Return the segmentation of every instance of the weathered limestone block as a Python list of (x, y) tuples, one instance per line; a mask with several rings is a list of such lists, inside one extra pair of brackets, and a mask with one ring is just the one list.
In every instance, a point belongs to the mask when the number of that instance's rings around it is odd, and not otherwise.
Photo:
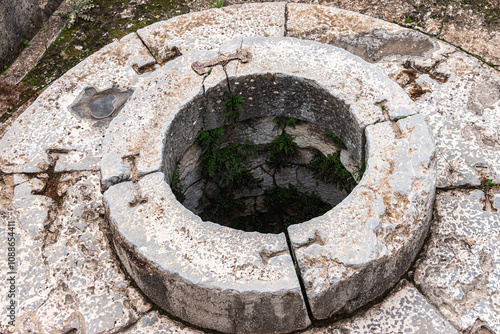
[[(70, 70), (45, 90), (38, 98), (13, 124), (0, 141), (0, 171), (7, 173), (42, 172), (55, 158), (54, 153), (59, 156), (56, 166), (56, 171), (98, 169), (101, 156), (102, 139), (110, 118), (100, 119), (81, 118), (70, 108), (84, 97), (86, 89), (91, 88), (98, 93), (114, 88), (120, 91), (133, 91), (149, 74), (138, 75), (131, 65), (136, 64), (140, 66), (149, 63), (154, 63), (154, 59), (149, 53), (136, 34), (130, 34), (98, 51)], [(94, 100), (94, 108), (98, 109), (103, 107), (102, 102), (109, 107), (114, 103), (114, 97), (108, 95), (107, 99)]]
[(350, 312), (381, 294), (397, 282), (410, 265), (424, 241), (432, 213), (435, 189), (435, 149), (433, 140), (423, 115), (415, 115), (398, 121), (380, 123), (367, 127), (367, 169), (361, 181), (343, 202), (322, 216), (287, 228), (311, 308), (313, 316), (318, 319), (326, 318), (336, 313)]
[(465, 331), (473, 327), (477, 320), (485, 321), (492, 332), (500, 332), (500, 250), (499, 246), (500, 224), (500, 216), (498, 210), (500, 206), (500, 195), (497, 189), (490, 190), (492, 197), (485, 197), (485, 193), (481, 190), (454, 190), (441, 192), (436, 199), (436, 214), (433, 221), (430, 239), (422, 256), (418, 261), (417, 268), (414, 275), (415, 281), (423, 293), (439, 310), (446, 318), (460, 330)]
[(500, 117), (500, 73), (480, 63), (476, 59), (461, 53), (455, 53), (450, 55), (436, 66), (436, 71), (447, 74), (450, 78), (444, 83), (437, 83), (433, 80), (423, 75), (419, 78), (428, 83), (429, 92), (416, 102), (422, 111), (429, 115), (429, 124), (433, 130), (439, 152), (438, 159), (438, 187), (444, 187), (468, 185), (479, 186), (484, 177), (481, 173), (482, 168), (488, 169), (488, 177), (495, 183), (500, 183)]
[(458, 334), (457, 330), (445, 319), (444, 319), (416, 288), (406, 281), (401, 282), (392, 293), (380, 303), (365, 311), (367, 312), (349, 319), (343, 320), (326, 327), (313, 328), (303, 332), (303, 334), (317, 334), (330, 333), (334, 334), (353, 333), (415, 333), (438, 334)]
[(172, 57), (188, 51), (199, 50), (216, 50), (226, 41), (237, 38), (256, 36), (274, 36), (281, 37), (285, 35), (285, 2), (277, 3), (257, 3), (237, 5), (176, 16), (169, 20), (156, 23), (137, 31), (138, 34), (148, 47), (156, 54), (160, 63)]
[[(310, 322), (284, 234), (276, 235), (244, 232), (203, 221), (176, 201), (169, 187), (165, 182), (163, 173), (154, 173), (143, 177), (135, 186), (130, 181), (111, 186), (104, 194), (105, 204), (109, 213), (110, 223), (116, 249), (123, 264), (145, 294), (164, 309), (182, 319), (196, 325), (225, 332), (252, 333), (264, 333), (287, 332), (307, 327)], [(138, 190), (146, 201), (135, 206), (130, 206)]]
[(368, 61), (373, 63), (392, 58), (406, 59), (410, 57), (427, 55), (436, 48), (436, 41), (414, 30), (403, 28), (394, 24), (361, 14), (332, 7), (315, 5), (299, 4), (288, 4), (287, 36), (313, 40), (340, 47)]

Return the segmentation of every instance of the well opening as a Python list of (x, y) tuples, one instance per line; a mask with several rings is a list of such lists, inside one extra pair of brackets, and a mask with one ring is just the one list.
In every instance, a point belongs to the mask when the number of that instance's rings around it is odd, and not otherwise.
[(168, 134), (163, 171), (176, 197), (184, 206), (204, 220), (246, 231), (256, 231), (264, 233), (282, 233), (287, 227), (322, 215), (341, 202), (359, 182), (363, 173), (362, 152), (358, 142), (363, 142), (362, 134), (352, 121), (348, 107), (313, 81), (282, 74), (269, 74), (232, 78), (223, 81), (199, 95), (181, 111), (173, 122)]

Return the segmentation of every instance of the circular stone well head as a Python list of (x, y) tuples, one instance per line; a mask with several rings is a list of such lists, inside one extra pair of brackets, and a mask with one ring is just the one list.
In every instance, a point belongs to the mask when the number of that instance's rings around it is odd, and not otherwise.
[[(435, 147), (424, 116), (415, 114), (413, 103), (403, 90), (374, 66), (343, 50), (319, 43), (288, 38), (249, 38), (226, 43), (219, 51), (189, 51), (156, 70), (113, 120), (105, 137), (106, 149), (101, 163), (102, 183), (107, 189), (104, 195), (114, 245), (124, 266), (145, 294), (166, 311), (196, 326), (232, 333), (280, 333), (303, 329), (310, 324), (305, 298), (315, 319), (323, 319), (339, 313), (349, 313), (382, 294), (400, 279), (415, 257), (427, 233), (435, 191)], [(316, 193), (320, 200), (334, 208), (298, 219), (297, 224), (277, 226), (271, 219), (265, 232), (277, 232), (286, 228), (286, 234), (246, 232), (211, 222), (215, 211), (227, 208), (238, 211), (237, 219), (222, 211), (218, 218), (229, 222), (253, 215), (260, 217), (272, 210), (265, 206), (277, 198), (288, 198), (294, 190), (307, 196)], [(339, 174), (346, 174), (341, 165), (351, 170), (344, 183), (330, 177), (331, 166), (339, 167)], [(292, 205), (283, 204), (281, 208), (292, 220), (295, 205), (308, 203), (304, 196)], [(243, 223), (250, 230), (258, 230), (256, 222)], [(221, 194), (228, 195), (231, 202), (218, 201)], [(360, 180), (363, 165), (367, 169)], [(303, 282), (303, 294), (297, 274)], [(265, 191), (274, 195), (268, 200)], [(213, 216), (201, 219), (207, 212)], [(175, 192), (184, 206), (174, 197)]]

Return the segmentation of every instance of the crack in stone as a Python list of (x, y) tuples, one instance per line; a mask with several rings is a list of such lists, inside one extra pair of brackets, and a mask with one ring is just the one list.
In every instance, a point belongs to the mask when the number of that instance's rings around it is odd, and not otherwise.
[(284, 18), (284, 37), (287, 37), (288, 33), (288, 19), (289, 15), (288, 10), (288, 3), (285, 3)]
[[(144, 46), (148, 51), (150, 55), (154, 58), (156, 63), (162, 66), (166, 63), (182, 55), (182, 54), (178, 47), (176, 46), (169, 47), (165, 47), (165, 54), (160, 58), (157, 52), (156, 51), (158, 50), (152, 50), (145, 42), (137, 32), (136, 31), (136, 35)], [(138, 73), (134, 66), (138, 64), (134, 64), (133, 63), (132, 68), (137, 72), (135, 73), (141, 74), (145, 72), (139, 73)], [(148, 66), (150, 63), (147, 64), (140, 67)], [(147, 72), (149, 71), (144, 71)]]
[(135, 34), (136, 35), (143, 45), (148, 51), (152, 57), (156, 59), (156, 58), (151, 50), (141, 37), (136, 31)]
[(136, 63), (132, 64), (132, 67), (136, 74), (141, 75), (148, 72), (152, 72), (156, 70), (156, 66), (157, 62), (156, 61), (152, 61), (140, 66)]
[(393, 130), (395, 134), (396, 139), (399, 139), (403, 137), (403, 133), (396, 121), (391, 119), (389, 112), (387, 109), (387, 106), (386, 106), (382, 108), (382, 105), (388, 101), (384, 100), (377, 103), (375, 104), (380, 106), (384, 117), (385, 121), (389, 122), (391, 127)]
[(441, 22), (441, 27), (440, 25), (439, 31), (436, 38), (441, 39), (442, 30), (444, 29), (444, 26), (447, 19), (447, 14), (450, 0), (447, 0), (444, 14), (443, 18)]

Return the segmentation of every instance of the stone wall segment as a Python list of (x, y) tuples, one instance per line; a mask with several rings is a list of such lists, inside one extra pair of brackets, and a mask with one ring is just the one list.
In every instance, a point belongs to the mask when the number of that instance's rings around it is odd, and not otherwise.
[(310, 324), (297, 277), (284, 234), (247, 233), (203, 221), (176, 201), (161, 172), (144, 176), (139, 182), (141, 193), (148, 201), (134, 206), (128, 205), (134, 198), (134, 187), (131, 182), (123, 182), (109, 188), (103, 195), (117, 252), (125, 267), (143, 291), (156, 303), (168, 312), (195, 325), (224, 332), (239, 333), (282, 333), (305, 328)]
[(367, 127), (367, 169), (360, 183), (344, 201), (322, 216), (288, 228), (290, 239), (313, 315), (317, 319), (327, 318), (336, 313), (349, 313), (381, 294), (392, 286), (408, 268), (422, 245), (426, 236), (432, 212), (435, 188), (435, 150), (433, 140), (423, 115), (415, 115), (398, 121), (396, 125), (386, 121)]

